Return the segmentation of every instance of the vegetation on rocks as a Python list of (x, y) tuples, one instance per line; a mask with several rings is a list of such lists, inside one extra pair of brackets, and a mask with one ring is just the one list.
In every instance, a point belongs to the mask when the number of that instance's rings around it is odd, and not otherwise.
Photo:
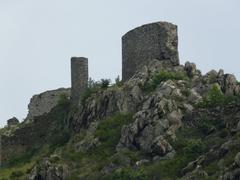
[(198, 103), (198, 106), (204, 108), (209, 108), (219, 106), (223, 106), (227, 104), (232, 102), (236, 102), (240, 100), (240, 99), (239, 95), (224, 95), (222, 91), (218, 85), (213, 85), (211, 89), (210, 89), (205, 97), (204, 97), (202, 101)]
[(182, 72), (175, 71), (177, 72), (171, 71), (167, 71), (163, 70), (158, 73), (155, 73), (152, 78), (148, 81), (144, 88), (146, 91), (150, 91), (150, 92), (156, 89), (157, 86), (162, 82), (169, 80), (187, 80), (189, 79), (186, 73)]
[(100, 91), (100, 90), (104, 90), (109, 87), (111, 81), (109, 80), (111, 79), (101, 79), (101, 81), (94, 81), (94, 80), (90, 78), (88, 82), (88, 86), (83, 95), (81, 98), (82, 105), (83, 104), (85, 104), (85, 101), (94, 94)]

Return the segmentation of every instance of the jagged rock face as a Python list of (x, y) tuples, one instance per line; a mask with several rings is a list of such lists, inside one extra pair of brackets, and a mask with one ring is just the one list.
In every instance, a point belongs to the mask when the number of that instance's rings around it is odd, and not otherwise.
[(194, 77), (197, 73), (198, 70), (197, 69), (195, 64), (194, 63), (186, 62), (185, 65), (185, 69), (189, 77)]
[(178, 43), (177, 26), (167, 22), (158, 22), (156, 23), (148, 24), (137, 28), (130, 31), (122, 37), (122, 49), (123, 59), (122, 64), (123, 68), (122, 69), (122, 73), (123, 81), (125, 81), (132, 77), (136, 72), (136, 71), (141, 69), (145, 65), (149, 64), (150, 60), (157, 59), (160, 61), (169, 60), (175, 65), (179, 65), (178, 48)]
[(91, 97), (87, 100), (85, 104), (80, 106), (77, 111), (70, 115), (69, 122), (71, 130), (72, 128), (75, 132), (79, 132), (80, 129), (88, 127), (91, 123), (91, 122), (96, 121), (103, 119), (103, 118), (114, 114), (118, 112), (123, 113), (132, 112), (136, 112), (142, 99), (142, 94), (141, 89), (137, 86), (131, 86), (131, 87), (127, 85), (120, 89), (110, 89), (103, 91), (101, 91)]
[[(134, 121), (133, 123), (122, 128), (121, 138), (117, 147), (119, 151), (124, 148), (139, 149), (153, 156), (167, 156), (169, 153), (174, 155), (174, 150), (166, 139), (175, 139), (175, 131), (182, 126), (182, 118), (185, 113), (190, 113), (194, 110), (194, 105), (198, 103), (211, 87), (217, 83), (220, 88), (232, 89), (232, 87), (238, 87), (235, 81), (232, 83), (226, 83), (226, 80), (222, 81), (219, 80), (226, 76), (223, 72), (212, 71), (203, 76), (202, 76), (200, 71), (197, 69), (195, 64), (187, 62), (184, 66), (173, 66), (171, 61), (159, 61), (156, 59), (151, 61), (148, 65), (143, 66), (142, 70), (135, 73), (133, 77), (126, 82), (122, 88), (113, 89), (109, 89), (98, 93), (87, 100), (86, 104), (82, 107), (71, 117), (70, 122), (71, 128), (78, 132), (82, 128), (88, 128), (91, 122), (100, 120), (117, 112), (125, 113), (129, 112), (134, 113)], [(183, 80), (173, 81), (169, 80), (161, 83), (154, 92), (153, 91), (150, 95), (143, 92), (142, 87), (157, 73), (162, 71), (181, 72), (189, 77), (189, 80)]]
[(38, 95), (35, 95), (32, 97), (28, 106), (29, 111), (27, 116), (26, 120), (32, 120), (34, 117), (44, 115), (42, 114), (49, 113), (58, 103), (61, 95), (63, 95), (63, 94), (69, 97), (70, 97), (70, 89), (60, 88), (60, 89), (49, 91), (47, 91)]
[(239, 94), (240, 90), (239, 86), (237, 85), (237, 81), (235, 76), (231, 74), (225, 74), (223, 80), (224, 78), (223, 85), (223, 92), (228, 95), (234, 95)]
[[(199, 157), (194, 161), (190, 162), (186, 167), (182, 169), (182, 176), (183, 174), (182, 180), (202, 178), (209, 176), (203, 169), (210, 165), (214, 163), (218, 167), (218, 171), (212, 172), (216, 175), (213, 177), (217, 177), (222, 180), (232, 180), (239, 179), (240, 175), (239, 173), (240, 168), (239, 163), (240, 156), (239, 151), (234, 155), (234, 151), (239, 150), (240, 144), (239, 139), (235, 139), (237, 138), (233, 136), (240, 131), (237, 125), (238, 125), (240, 116), (240, 103), (236, 103), (221, 107), (212, 108), (204, 109), (197, 109), (193, 111), (189, 114), (186, 114), (183, 119), (184, 126), (194, 127), (205, 123), (203, 121), (207, 119), (209, 123), (216, 122), (218, 127), (227, 129), (232, 135), (227, 138), (222, 142), (222, 144), (220, 140), (219, 145), (215, 145), (207, 152)], [(233, 160), (232, 164), (225, 163), (229, 161), (229, 154), (233, 154), (234, 156)], [(216, 129), (213, 129), (210, 133), (214, 135), (216, 133)], [(219, 137), (219, 135), (216, 136)]]
[[(79, 160), (74, 151), (78, 152), (82, 156), (94, 153), (98, 154), (97, 150), (104, 151), (105, 145), (97, 133), (99, 125), (107, 117), (120, 113), (133, 115), (131, 121), (118, 125), (115, 144), (105, 143), (113, 149), (112, 155), (103, 164), (97, 168), (104, 175), (112, 173), (116, 170), (121, 170), (121, 167), (131, 167), (138, 172), (142, 165), (148, 165), (159, 161), (171, 159), (175, 161), (174, 156), (179, 155), (184, 157), (184, 162), (180, 161), (185, 167), (178, 167), (179, 173), (174, 177), (181, 176), (183, 180), (189, 179), (206, 179), (210, 175), (206, 168), (216, 162), (218, 166), (215, 174), (219, 179), (226, 180), (240, 179), (240, 144), (239, 140), (240, 134), (240, 104), (236, 102), (223, 106), (204, 108), (196, 106), (207, 94), (211, 88), (216, 86), (222, 95), (240, 95), (240, 86), (233, 74), (224, 74), (223, 70), (216, 71), (212, 70), (203, 76), (194, 63), (186, 62), (184, 66), (179, 65), (177, 27), (171, 23), (159, 22), (142, 26), (131, 31), (123, 37), (123, 85), (103, 88), (92, 94), (83, 102), (79, 103), (87, 85), (88, 74), (87, 65), (87, 59), (79, 63), (79, 58), (72, 58), (72, 86), (71, 101), (64, 104), (59, 103), (60, 96), (64, 94), (66, 98), (70, 98), (70, 89), (59, 89), (42, 93), (33, 97), (29, 105), (29, 113), (26, 121), (18, 125), (18, 120), (14, 118), (8, 121), (8, 127), (0, 132), (2, 150), (0, 154), (0, 159), (5, 163), (13, 157), (23, 154), (34, 147), (42, 147), (49, 144), (52, 149), (56, 145), (54, 152), (58, 159), (44, 158), (32, 168), (28, 180), (67, 180), (72, 167), (77, 169), (84, 163), (85, 159)], [(173, 142), (178, 142), (178, 138), (183, 141), (187, 139), (193, 140), (193, 147), (184, 144), (191, 141), (180, 142), (180, 147)], [(191, 134), (184, 134), (184, 139), (176, 133), (187, 127)], [(144, 159), (138, 157), (128, 156), (127, 153), (134, 153), (139, 152), (144, 153)], [(232, 159), (231, 163), (224, 164), (224, 158), (230, 154)], [(88, 168), (94, 171), (97, 167), (91, 167), (95, 157), (87, 163)], [(197, 148), (202, 149), (199, 153), (194, 154)], [(63, 151), (71, 153), (67, 158)], [(195, 139), (188, 136), (199, 134)], [(155, 78), (161, 79), (157, 84)], [(184, 156), (189, 152), (191, 157)], [(66, 161), (72, 157), (77, 159)], [(176, 75), (183, 76), (181, 80)], [(203, 147), (207, 143), (208, 148)], [(103, 159), (96, 157), (97, 160)], [(67, 129), (67, 133), (63, 132)], [(203, 143), (200, 139), (204, 139)]]
[(28, 180), (67, 180), (69, 175), (68, 171), (69, 171), (67, 166), (65, 165), (56, 165), (52, 163), (51, 163), (49, 159), (45, 159), (41, 164), (33, 168), (29, 176), (28, 175)]
[(173, 97), (181, 99), (185, 99), (185, 104), (191, 104), (194, 102), (188, 102), (188, 98), (183, 96), (180, 88), (184, 82), (180, 81), (176, 83), (172, 81), (168, 81), (161, 84), (157, 90), (149, 97), (146, 100), (143, 104), (141, 110), (137, 112), (134, 116), (135, 122), (127, 126), (124, 126), (122, 130), (122, 136), (119, 143), (117, 147), (119, 151), (120, 150), (125, 147), (129, 148), (140, 149), (149, 154), (158, 155), (163, 156), (172, 151), (173, 149), (170, 145), (165, 138), (169, 137), (174, 138), (175, 134), (175, 130), (181, 126), (182, 112), (186, 110), (181, 102), (174, 99)]

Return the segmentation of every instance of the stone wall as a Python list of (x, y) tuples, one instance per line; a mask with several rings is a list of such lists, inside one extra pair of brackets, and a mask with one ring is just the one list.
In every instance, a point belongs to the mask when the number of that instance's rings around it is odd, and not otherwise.
[(29, 120), (30, 120), (37, 116), (40, 116), (46, 113), (49, 113), (58, 103), (61, 95), (64, 94), (68, 96), (70, 99), (70, 89), (60, 88), (60, 89), (48, 91), (42, 93), (37, 95), (35, 95), (32, 97), (28, 106), (29, 111), (26, 119)]
[(122, 38), (122, 75), (123, 81), (125, 81), (132, 77), (136, 71), (140, 69), (144, 65), (148, 64), (149, 61), (153, 59), (164, 60), (169, 60), (175, 65), (179, 65), (178, 44), (177, 26), (173, 24), (166, 22), (158, 22), (144, 25), (140, 27), (134, 29), (125, 34)]
[[(51, 109), (51, 111), (40, 116), (34, 116), (34, 120), (28, 123), (23, 122), (19, 125), (11, 126), (6, 127), (0, 131), (1, 140), (0, 143), (0, 148), (2, 147), (0, 154), (0, 161), (2, 161), (3, 166), (8, 160), (13, 159), (22, 155), (28, 151), (29, 154), (40, 148), (45, 144), (51, 144), (58, 143), (58, 137), (64, 134), (62, 130), (65, 124), (65, 120), (67, 116), (68, 110), (65, 105), (61, 105), (55, 107)], [(1, 167), (1, 162), (0, 165)]]
[(71, 103), (74, 105), (78, 105), (80, 101), (80, 99), (82, 95), (86, 89), (88, 85), (88, 59), (83, 57), (72, 57), (71, 60), (71, 84), (72, 82), (71, 91)]

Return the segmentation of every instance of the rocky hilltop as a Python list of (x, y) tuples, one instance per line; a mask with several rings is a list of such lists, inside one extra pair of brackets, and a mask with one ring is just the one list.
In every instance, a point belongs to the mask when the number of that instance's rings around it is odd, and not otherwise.
[(25, 121), (19, 123), (16, 118), (10, 119), (7, 126), (0, 130), (1, 137), (1, 160), (0, 179), (56, 180), (95, 179), (134, 179), (139, 180), (158, 179), (162, 180), (169, 179), (195, 180), (210, 179), (231, 180), (240, 179), (240, 85), (233, 74), (225, 74), (223, 70), (213, 70), (203, 75), (194, 63), (187, 62), (183, 65), (180, 64), (177, 48), (178, 41), (177, 32), (177, 26), (166, 22), (159, 22), (142, 26), (135, 29), (123, 36), (123, 82), (117, 77), (115, 83), (110, 84), (109, 80), (93, 81), (88, 79), (87, 58), (72, 58), (72, 89), (59, 89), (55, 91), (49, 91), (33, 97), (29, 106), (29, 114)]

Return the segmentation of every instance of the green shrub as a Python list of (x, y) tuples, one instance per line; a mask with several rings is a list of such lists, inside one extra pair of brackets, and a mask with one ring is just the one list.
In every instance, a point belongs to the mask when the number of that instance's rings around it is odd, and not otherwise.
[(121, 114), (117, 114), (115, 115), (107, 118), (101, 121), (95, 133), (95, 136), (98, 137), (101, 143), (101, 144), (96, 150), (101, 154), (104, 156), (108, 156), (114, 153), (117, 143), (118, 143), (121, 136), (121, 132), (122, 126), (130, 123), (133, 121), (132, 116), (132, 114), (125, 114), (127, 115)]
[(104, 89), (108, 88), (108, 87), (110, 84), (111, 80), (109, 79), (101, 79), (101, 83), (100, 84), (102, 89)]
[(215, 107), (221, 105), (223, 105), (225, 100), (224, 94), (223, 94), (221, 90), (217, 85), (213, 85), (211, 89), (209, 91), (206, 97), (204, 97), (202, 101), (197, 105), (200, 107), (205, 107), (203, 108), (210, 107)]
[(70, 101), (69, 96), (65, 93), (63, 93), (59, 95), (58, 104), (59, 105), (69, 105)]
[(90, 78), (88, 82), (88, 86), (81, 98), (82, 105), (83, 103), (84, 105), (86, 101), (90, 96), (91, 98), (92, 94), (96, 93), (101, 90), (105, 89), (109, 87), (111, 81), (108, 79), (101, 79), (100, 83), (99, 81), (95, 81)]
[(39, 151), (39, 147), (33, 147), (31, 148), (30, 148), (24, 153), (20, 155), (16, 155), (11, 157), (5, 165), (6, 167), (10, 167), (20, 164), (22, 164), (30, 162), (31, 158)]
[(195, 157), (199, 155), (204, 152), (205, 148), (205, 146), (203, 142), (202, 143), (201, 139), (191, 139), (193, 140), (189, 140), (187, 143), (187, 146), (183, 148), (183, 153), (188, 156), (193, 156)]
[(135, 170), (133, 168), (129, 167), (125, 167), (125, 168), (115, 170), (112, 174), (107, 177), (103, 178), (105, 180), (148, 180), (148, 179), (144, 170), (143, 169)]
[(206, 108), (219, 106), (223, 106), (230, 103), (235, 102), (239, 102), (240, 100), (240, 96), (238, 95), (224, 95), (222, 91), (221, 90), (218, 85), (214, 85), (209, 91), (207, 94), (199, 104), (198, 102), (198, 107)]
[(223, 129), (219, 134), (220, 137), (223, 138), (227, 137), (229, 133), (227, 129)]
[(200, 131), (205, 135), (208, 135), (211, 130), (212, 130), (213, 126), (214, 125), (212, 125), (208, 122), (200, 122), (197, 126)]
[(11, 179), (17, 179), (25, 174), (21, 171), (13, 171), (10, 176)]
[(123, 81), (121, 81), (119, 76), (118, 75), (116, 79), (115, 77), (115, 83), (117, 87), (121, 87), (123, 85)]
[(177, 179), (181, 174), (181, 170), (193, 159), (189, 159), (188, 157), (181, 154), (178, 155), (177, 154), (174, 158), (167, 160), (163, 160), (145, 167), (144, 168), (148, 177), (148, 179)]
[(186, 74), (182, 72), (166, 71), (162, 71), (154, 75), (152, 79), (150, 80), (149, 81), (144, 88), (147, 91), (151, 91), (155, 89), (156, 89), (156, 88), (161, 82), (169, 80), (188, 80), (188, 78)]

